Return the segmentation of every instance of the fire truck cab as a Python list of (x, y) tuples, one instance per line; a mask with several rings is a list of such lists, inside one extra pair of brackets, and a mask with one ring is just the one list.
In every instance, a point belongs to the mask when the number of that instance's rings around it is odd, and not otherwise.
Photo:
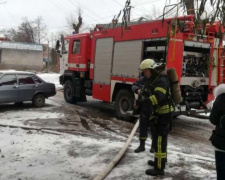
[[(206, 108), (204, 102), (209, 101), (209, 96), (212, 91), (213, 87), (225, 80), (223, 76), (224, 70), (223, 65), (224, 61), (221, 40), (218, 35), (219, 22), (207, 27), (205, 35), (200, 35), (194, 32), (193, 26), (194, 24), (194, 16), (189, 16), (146, 22), (136, 23), (131, 23), (126, 27), (104, 25), (97, 25), (96, 30), (91, 33), (72, 35), (64, 38), (62, 45), (60, 63), (60, 82), (64, 87), (64, 97), (67, 103), (73, 103), (85, 101), (87, 95), (106, 102), (115, 102), (115, 110), (118, 118), (125, 119), (129, 118), (126, 111), (132, 110), (133, 103), (135, 96), (131, 89), (132, 84), (140, 77), (139, 66), (142, 60), (147, 58), (151, 58), (158, 62), (163, 63), (166, 69), (173, 67), (177, 72), (182, 94), (183, 100), (181, 104), (177, 105), (177, 112), (179, 113), (194, 108)], [(177, 25), (177, 21), (183, 22), (184, 25), (182, 30)]]

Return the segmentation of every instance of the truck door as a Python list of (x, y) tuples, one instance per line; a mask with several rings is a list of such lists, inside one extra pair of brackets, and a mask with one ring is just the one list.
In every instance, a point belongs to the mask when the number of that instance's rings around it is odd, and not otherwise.
[(72, 51), (70, 55), (70, 58), (69, 67), (74, 68), (82, 68), (80, 67), (81, 53), (81, 49), (80, 47), (81, 43), (80, 39), (74, 39), (76, 40), (71, 40), (71, 43)]

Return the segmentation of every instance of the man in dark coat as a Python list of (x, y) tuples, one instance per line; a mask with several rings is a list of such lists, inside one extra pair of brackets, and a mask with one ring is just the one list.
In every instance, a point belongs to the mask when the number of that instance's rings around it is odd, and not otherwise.
[(214, 91), (214, 95), (216, 98), (213, 104), (213, 107), (210, 116), (210, 122), (215, 125), (215, 129), (210, 139), (212, 143), (215, 147), (215, 154), (216, 166), (217, 176), (217, 180), (225, 180), (225, 84), (221, 84), (215, 88)]
[[(169, 129), (169, 125), (171, 121), (172, 117), (172, 113), (174, 110), (172, 103), (170, 99), (170, 84), (167, 78), (159, 72), (157, 70), (158, 65), (151, 59), (147, 59), (141, 62), (140, 69), (144, 72), (144, 77), (140, 78), (140, 80), (134, 84), (132, 88), (135, 93), (141, 94), (141, 98), (136, 100), (136, 106), (140, 106), (140, 127), (139, 132), (140, 146), (134, 151), (144, 151), (145, 141), (147, 138), (147, 132), (150, 121), (154, 118), (155, 130), (156, 128), (153, 144), (155, 151), (155, 157), (154, 161), (150, 160), (148, 162), (149, 165), (155, 167), (152, 169), (147, 169), (146, 174), (151, 176), (164, 175), (164, 172), (167, 154), (167, 138)], [(141, 89), (139, 85), (144, 85), (145, 86)]]

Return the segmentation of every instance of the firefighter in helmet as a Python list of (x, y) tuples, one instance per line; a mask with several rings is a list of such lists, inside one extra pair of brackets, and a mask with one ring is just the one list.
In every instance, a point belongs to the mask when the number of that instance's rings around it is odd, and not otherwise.
[(145, 141), (148, 135), (148, 129), (149, 125), (153, 135), (152, 146), (155, 151), (155, 156), (154, 160), (149, 160), (148, 163), (149, 165), (155, 167), (152, 169), (147, 169), (146, 174), (151, 176), (164, 175), (164, 172), (167, 154), (167, 138), (169, 130), (169, 126), (172, 120), (174, 108), (173, 108), (170, 96), (170, 84), (168, 79), (158, 69), (160, 65), (156, 63), (151, 59), (144, 59), (140, 65), (140, 69), (145, 74), (137, 82), (133, 84), (132, 89), (135, 93), (139, 94), (139, 98), (135, 101), (134, 106), (135, 109), (140, 108), (140, 123), (139, 132), (140, 146), (134, 151), (137, 152), (145, 151)]

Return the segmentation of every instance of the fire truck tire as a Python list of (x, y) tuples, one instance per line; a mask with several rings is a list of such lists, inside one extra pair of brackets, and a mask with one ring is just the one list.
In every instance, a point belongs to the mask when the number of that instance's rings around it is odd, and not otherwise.
[(75, 104), (74, 103), (76, 102), (75, 95), (74, 97), (72, 91), (73, 93), (72, 84), (71, 80), (67, 80), (64, 85), (64, 98), (67, 103)]
[(132, 118), (133, 117), (125, 112), (130, 111), (133, 109), (133, 105), (134, 99), (133, 94), (129, 91), (125, 89), (123, 89), (119, 91), (116, 96), (115, 102), (115, 106), (116, 116), (120, 119), (127, 120), (131, 120)]

